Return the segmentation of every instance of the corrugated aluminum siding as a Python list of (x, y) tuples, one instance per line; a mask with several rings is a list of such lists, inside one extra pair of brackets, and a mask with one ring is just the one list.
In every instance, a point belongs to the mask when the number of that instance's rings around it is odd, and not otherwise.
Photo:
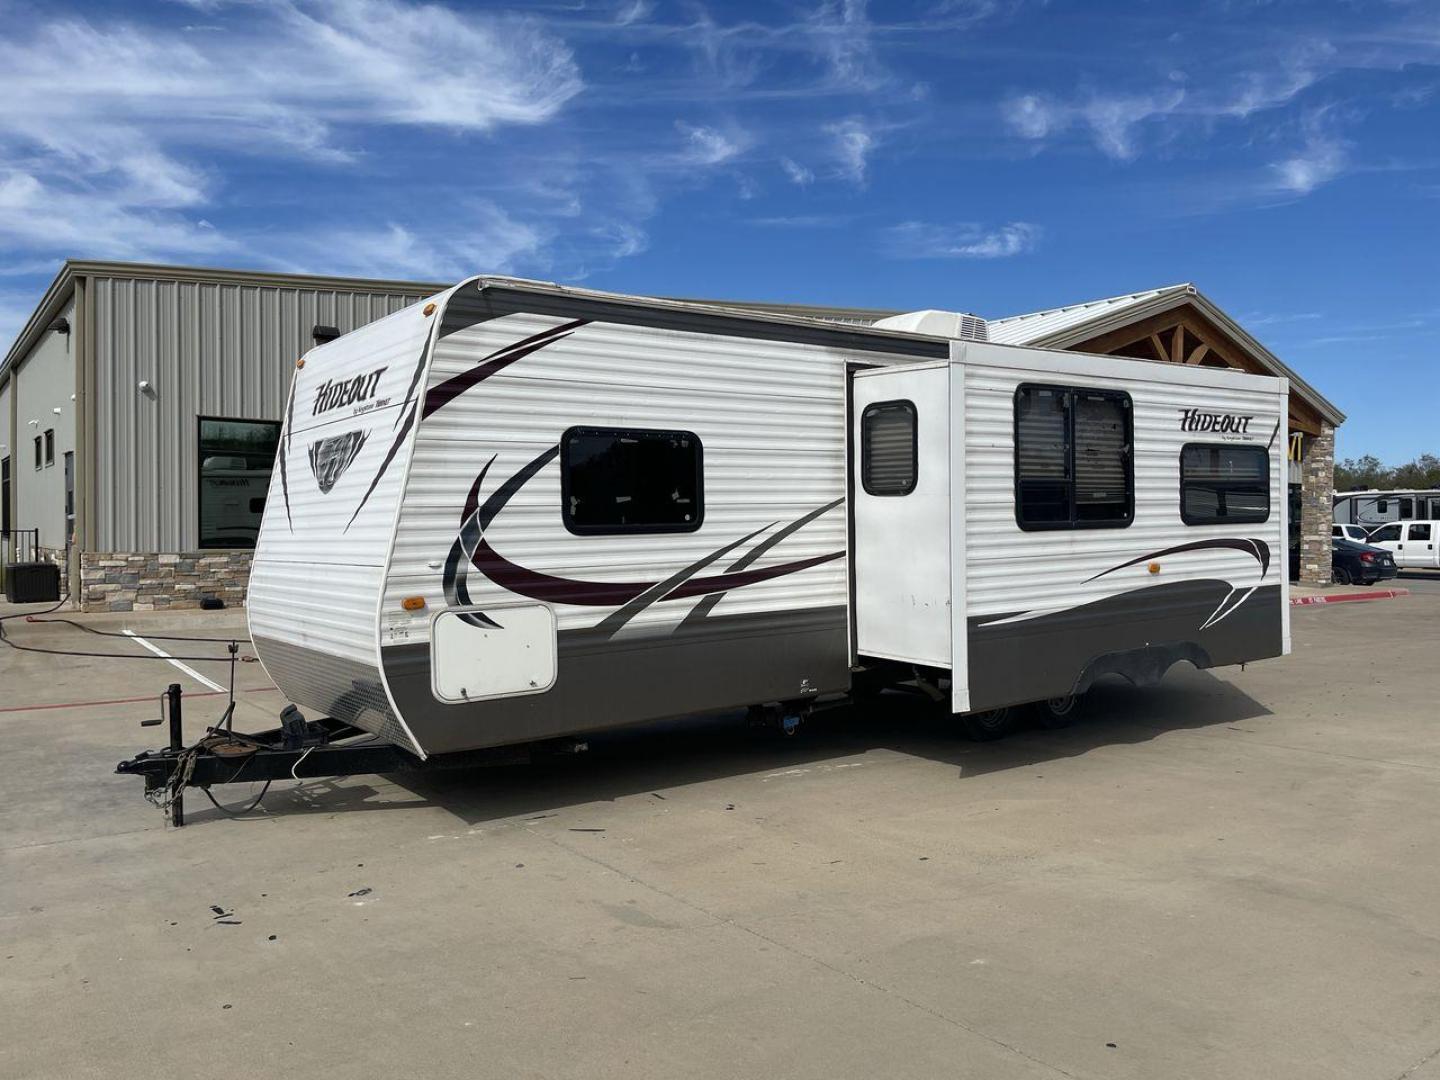
[[(347, 332), (424, 298), (418, 295), (342, 291), (227, 282), (202, 282), (155, 278), (96, 277), (94, 283), (96, 549), (130, 551), (176, 551), (193, 549), (198, 543), (198, 416), (280, 421), (295, 361), (313, 346), (312, 330), (319, 323)], [(145, 395), (137, 387), (147, 379), (154, 392)]]

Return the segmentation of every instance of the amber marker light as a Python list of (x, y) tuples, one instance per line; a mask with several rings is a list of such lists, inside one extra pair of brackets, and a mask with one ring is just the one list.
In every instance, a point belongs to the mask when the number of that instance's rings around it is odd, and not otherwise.
[(1148, 572), (1153, 575), (1161, 573), (1161, 564), (1157, 562), (1153, 562), (1148, 565)]
[(423, 314), (428, 317), (432, 315), (436, 309), (436, 304), (432, 302), (426, 304), (423, 310)]
[(403, 599), (402, 604), (403, 609), (407, 611), (416, 611), (423, 610), (426, 606), (426, 602), (423, 596), (411, 596)]
[(297, 361), (297, 368), (303, 369), (305, 365), (305, 361), (303, 357)]

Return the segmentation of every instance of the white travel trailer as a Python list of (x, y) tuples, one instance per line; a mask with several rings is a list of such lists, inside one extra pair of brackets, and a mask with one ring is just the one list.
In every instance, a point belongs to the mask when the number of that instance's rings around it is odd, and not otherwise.
[(1339, 524), (1357, 524), (1371, 531), (1390, 522), (1417, 520), (1440, 519), (1440, 490), (1403, 489), (1399, 490), (1372, 490), (1337, 493), (1334, 498), (1334, 521)]
[(1180, 659), (1211, 668), (1289, 652), (1284, 469), (1286, 381), (1225, 370), (1041, 350), (480, 277), (313, 350), (299, 362), (254, 559), (248, 604), (253, 646), (277, 686), (293, 701), (425, 756), (526, 742), (680, 715), (758, 705), (798, 710), (867, 681), (916, 680), (962, 715), (1077, 694), (1107, 672), (1148, 683)]

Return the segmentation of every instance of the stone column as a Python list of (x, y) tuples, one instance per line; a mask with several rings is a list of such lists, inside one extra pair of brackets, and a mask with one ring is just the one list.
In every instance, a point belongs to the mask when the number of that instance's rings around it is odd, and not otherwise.
[(1334, 456), (1334, 426), (1322, 421), (1320, 436), (1306, 439), (1306, 451), (1302, 466), (1301, 499), (1300, 562), (1299, 582), (1310, 585), (1330, 584), (1331, 579), (1331, 536), (1333, 520)]

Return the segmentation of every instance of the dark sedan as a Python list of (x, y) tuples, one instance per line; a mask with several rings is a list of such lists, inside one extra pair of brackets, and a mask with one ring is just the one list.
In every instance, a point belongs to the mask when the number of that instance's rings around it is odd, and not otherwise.
[(1332, 544), (1332, 578), (1335, 583), (1369, 585), (1398, 575), (1398, 568), (1390, 552), (1386, 549), (1342, 539), (1333, 539)]

